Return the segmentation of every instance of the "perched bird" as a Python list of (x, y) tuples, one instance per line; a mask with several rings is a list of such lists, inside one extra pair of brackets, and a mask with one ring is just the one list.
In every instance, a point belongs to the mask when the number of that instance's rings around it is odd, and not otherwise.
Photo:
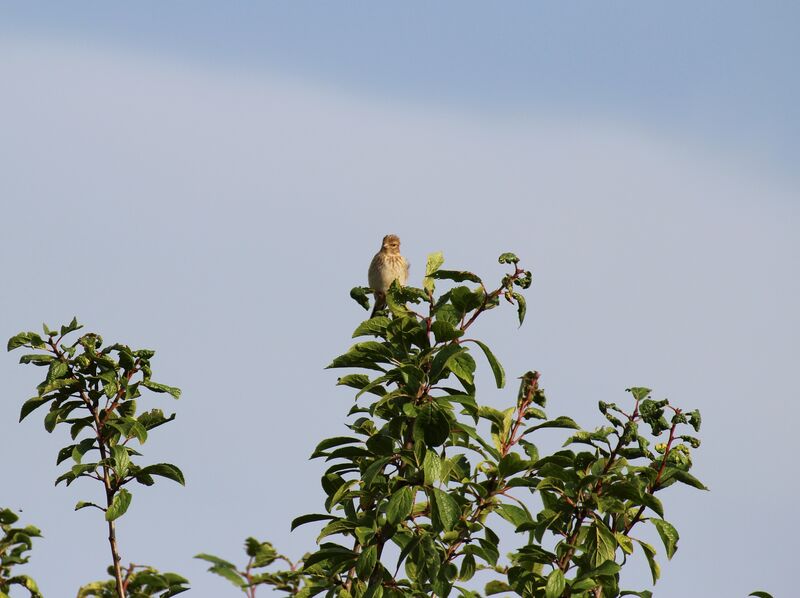
[(375, 295), (375, 305), (371, 317), (375, 316), (377, 312), (386, 306), (386, 293), (392, 282), (396, 280), (401, 285), (405, 285), (408, 279), (409, 265), (405, 259), (400, 253), (400, 240), (397, 235), (389, 234), (383, 238), (380, 250), (373, 258), (368, 271), (368, 282)]

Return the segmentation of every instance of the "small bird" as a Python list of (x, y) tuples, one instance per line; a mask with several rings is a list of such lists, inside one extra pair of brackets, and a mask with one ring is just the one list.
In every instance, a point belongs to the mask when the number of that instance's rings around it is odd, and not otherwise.
[(400, 253), (400, 240), (397, 235), (389, 234), (383, 238), (380, 250), (373, 258), (368, 271), (368, 282), (375, 295), (375, 306), (370, 317), (374, 317), (378, 311), (384, 308), (386, 304), (386, 293), (392, 282), (396, 280), (401, 285), (405, 285), (408, 279), (409, 269), (409, 264)]

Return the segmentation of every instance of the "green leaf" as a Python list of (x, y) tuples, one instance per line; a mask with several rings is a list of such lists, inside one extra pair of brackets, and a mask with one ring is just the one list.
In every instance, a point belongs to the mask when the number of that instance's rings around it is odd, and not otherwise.
[(414, 492), (410, 486), (406, 486), (401, 489), (392, 495), (388, 503), (386, 510), (387, 521), (392, 525), (396, 525), (406, 519), (410, 514), (412, 509)]
[(31, 335), (33, 333), (27, 332), (22, 332), (10, 338), (7, 344), (7, 351), (11, 351), (21, 346), (27, 345), (30, 341)]
[(356, 565), (356, 572), (360, 579), (367, 578), (372, 572), (377, 562), (377, 548), (375, 545), (371, 545), (364, 548), (358, 558)]
[(441, 459), (437, 453), (433, 451), (427, 451), (423, 460), (424, 484), (429, 486), (434, 484), (437, 480), (441, 479), (442, 471), (442, 464)]
[(670, 469), (670, 475), (679, 481), (690, 486), (703, 490), (708, 490), (708, 488), (699, 480), (691, 474), (685, 471), (678, 469)]
[(180, 484), (185, 486), (185, 479), (183, 474), (177, 466), (167, 463), (159, 463), (144, 467), (137, 472), (137, 476), (140, 475), (158, 476), (170, 479)]
[(644, 399), (651, 393), (651, 389), (644, 387), (632, 387), (625, 390), (631, 392), (635, 400), (640, 401)]
[(453, 529), (458, 522), (460, 517), (460, 509), (455, 499), (446, 492), (437, 488), (432, 488), (430, 496), (432, 500), (434, 511), (444, 530), (449, 531)]
[(7, 508), (2, 508), (0, 511), (0, 524), (5, 525), (9, 525), (15, 523), (20, 518), (13, 511)]
[(132, 499), (132, 495), (127, 490), (123, 488), (116, 493), (111, 504), (108, 508), (105, 515), (105, 519), (110, 522), (115, 520), (123, 515), (128, 509)]
[(481, 348), (489, 363), (495, 378), (496, 384), (498, 389), (503, 388), (505, 384), (505, 373), (503, 367), (491, 351), (487, 345), (480, 341), (474, 340), (475, 343)]
[(324, 440), (317, 445), (310, 458), (312, 459), (321, 456), (325, 456), (327, 449), (346, 444), (361, 443), (360, 439), (352, 437), (333, 437)]
[(449, 437), (450, 433), (450, 426), (448, 418), (437, 404), (433, 403), (428, 403), (420, 408), (414, 424), (415, 436), (417, 437), (422, 436), (427, 446), (432, 447), (436, 447), (444, 444)]
[(457, 344), (452, 343), (446, 345), (437, 351), (436, 352), (431, 363), (430, 374), (429, 374), (431, 381), (438, 381), (442, 377), (448, 377), (444, 372), (445, 368), (450, 360), (459, 353), (467, 351), (466, 349)]
[(566, 586), (564, 575), (561, 569), (555, 568), (548, 577), (545, 588), (545, 598), (560, 598)]
[[(120, 479), (124, 478), (127, 474), (130, 463), (130, 458), (127, 450), (124, 446), (118, 445), (117, 446), (113, 446), (111, 450), (113, 459), (115, 463), (115, 471)], [(93, 445), (93, 441), (91, 438), (90, 441)]]
[(142, 386), (146, 387), (152, 391), (159, 393), (167, 393), (171, 395), (174, 399), (179, 399), (181, 395), (181, 391), (179, 388), (173, 387), (158, 383), (153, 382), (149, 380), (142, 382)]
[(499, 256), (498, 261), (499, 263), (504, 264), (511, 263), (516, 264), (519, 262), (519, 258), (515, 254), (511, 252), (505, 252)]
[(92, 507), (102, 510), (103, 510), (103, 508), (96, 504), (91, 502), (82, 501), (78, 501), (75, 506), (73, 510), (77, 511), (85, 508)]
[(219, 558), (212, 555), (202, 553), (193, 557), (212, 563), (208, 571), (220, 576), (229, 581), (236, 587), (243, 588), (247, 585), (247, 581), (243, 576), (239, 575), (234, 564)]
[(307, 523), (328, 520), (334, 520), (338, 518), (332, 515), (322, 514), (307, 514), (298, 517), (294, 519), (291, 523), (291, 529), (292, 531), (296, 528)]
[(431, 274), (431, 278), (438, 279), (447, 279), (456, 282), (470, 281), (477, 283), (482, 283), (481, 279), (476, 275), (470, 272), (464, 271), (439, 270)]
[(20, 422), (32, 412), (39, 407), (53, 400), (53, 397), (34, 397), (27, 400), (23, 405), (20, 412), (19, 420)]
[(527, 309), (526, 302), (525, 298), (520, 294), (515, 292), (511, 294), (513, 298), (517, 303), (518, 316), (520, 327), (524, 321), (526, 314)]
[(444, 258), (442, 252), (435, 252), (428, 255), (425, 272), (425, 276), (423, 280), (423, 288), (431, 294), (435, 291), (435, 283), (432, 276), (441, 266), (444, 262)]
[(369, 310), (370, 303), (367, 294), (373, 291), (367, 287), (353, 287), (350, 292), (350, 297), (353, 299), (366, 310)]
[(371, 336), (384, 337), (386, 333), (387, 327), (391, 324), (391, 320), (389, 318), (382, 316), (374, 317), (361, 323), (352, 334), (353, 339), (360, 336)]
[(39, 366), (49, 365), (54, 359), (56, 359), (54, 355), (46, 354), (27, 354), (20, 357), (19, 362), (21, 364), (33, 364)]
[(484, 591), (487, 596), (493, 595), (505, 592), (513, 592), (513, 589), (506, 583), (498, 580), (494, 580), (487, 583), (485, 587)]
[(496, 511), (501, 517), (509, 522), (516, 527), (531, 522), (530, 515), (522, 508), (515, 505), (505, 504), (501, 504), (496, 507)]
[(755, 591), (751, 593), (747, 596), (752, 596), (758, 598), (773, 598), (772, 595), (764, 591)]
[(596, 568), (608, 561), (614, 561), (617, 544), (616, 539), (612, 531), (601, 521), (597, 520), (590, 527), (587, 534), (586, 543), (586, 551), (591, 561), (592, 565)]
[(668, 559), (671, 559), (677, 548), (677, 544), (679, 537), (677, 530), (668, 522), (666, 520), (651, 518), (650, 520), (656, 528), (664, 544), (667, 553)]
[(653, 583), (655, 585), (660, 576), (660, 568), (655, 559), (656, 550), (649, 544), (637, 539), (635, 541), (641, 546), (646, 557), (650, 568)]
[(466, 388), (474, 385), (474, 374), (476, 367), (475, 360), (465, 351), (454, 354), (447, 362), (447, 366), (465, 385)]
[(528, 427), (522, 435), (526, 435), (539, 429), (548, 428), (580, 429), (580, 426), (575, 421), (568, 417), (564, 416), (560, 416), (554, 419), (544, 422), (535, 426)]
[(453, 324), (444, 320), (436, 320), (431, 325), (431, 330), (437, 343), (449, 342), (463, 336), (464, 331), (455, 327)]

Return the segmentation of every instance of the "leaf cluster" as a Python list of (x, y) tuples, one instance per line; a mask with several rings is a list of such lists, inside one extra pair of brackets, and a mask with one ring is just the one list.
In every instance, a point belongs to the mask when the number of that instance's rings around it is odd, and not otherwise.
[[(248, 558), (246, 566), (240, 570), (232, 563), (219, 557), (204, 553), (198, 554), (195, 558), (211, 563), (209, 571), (228, 580), (248, 596), (255, 596), (257, 586), (270, 586), (275, 590), (283, 591), (292, 594), (298, 593), (301, 580), (301, 575), (297, 569), (297, 565), (283, 555), (279, 554), (269, 542), (262, 542), (250, 536), (245, 542), (245, 552)], [(289, 568), (285, 570), (265, 570), (279, 561), (285, 562)]]
[(68, 486), (80, 477), (102, 481), (113, 500), (110, 504), (102, 505), (89, 501), (77, 502), (76, 510), (90, 507), (102, 510), (107, 520), (112, 521), (123, 515), (131, 503), (132, 495), (124, 486), (132, 482), (150, 486), (156, 477), (163, 477), (185, 484), (183, 474), (176, 465), (161, 463), (142, 466), (134, 461), (142, 455), (131, 444), (145, 444), (150, 431), (174, 419), (174, 414), (168, 417), (158, 408), (138, 413), (138, 400), (145, 389), (179, 398), (181, 390), (152, 381), (151, 361), (155, 351), (145, 349), (135, 350), (123, 344), (103, 345), (103, 338), (93, 333), (84, 334), (69, 345), (65, 340), (68, 335), (83, 327), (74, 319), (57, 331), (43, 325), (44, 336), (31, 332), (21, 332), (8, 340), (8, 351), (23, 347), (37, 352), (21, 355), (20, 363), (37, 366), (45, 370), (44, 380), (37, 386), (37, 394), (24, 403), (20, 412), (20, 421), (46, 404), (49, 408), (44, 418), (44, 428), (51, 433), (58, 424), (68, 428), (72, 442), (58, 451), (57, 465), (70, 460), (73, 464), (56, 479), (56, 485), (64, 481)]
[(2, 534), (0, 538), (0, 598), (7, 598), (12, 586), (17, 586), (27, 590), (31, 598), (42, 598), (37, 586), (32, 578), (24, 574), (16, 574), (11, 570), (16, 566), (27, 564), (30, 557), (27, 553), (32, 549), (32, 539), (41, 536), (40, 530), (33, 526), (19, 527), (15, 526), (19, 518), (13, 511), (7, 508), (0, 508), (0, 530)]
[[(465, 334), (480, 315), (498, 306), (502, 297), (516, 305), (520, 324), (526, 315), (525, 301), (520, 292), (530, 286), (532, 275), (520, 267), (518, 257), (507, 252), (498, 261), (513, 268), (492, 291), (472, 272), (441, 269), (441, 253), (429, 256), (423, 288), (391, 286), (387, 294), (388, 311), (359, 324), (353, 337), (367, 337), (333, 360), (330, 367), (362, 370), (339, 378), (338, 384), (356, 389), (348, 435), (324, 439), (311, 456), (330, 463), (321, 480), (325, 511), (297, 517), (291, 527), (323, 521), (317, 549), (302, 560), (303, 587), (289, 593), (304, 597), (321, 593), (348, 598), (379, 598), (383, 596), (478, 596), (468, 584), (478, 570), (495, 571), (495, 578), (485, 588), (486, 595), (508, 592), (527, 597), (627, 595), (619, 586), (621, 568), (638, 545), (650, 564), (654, 581), (661, 575), (653, 546), (630, 535), (636, 525), (649, 520), (661, 537), (668, 557), (675, 553), (679, 534), (666, 519), (657, 493), (675, 482), (705, 488), (689, 471), (698, 439), (681, 431), (682, 426), (699, 430), (700, 414), (672, 407), (667, 400), (654, 401), (646, 388), (632, 388), (633, 406), (629, 413), (610, 403), (599, 403), (608, 425), (587, 432), (568, 416), (547, 417), (538, 371), (523, 374), (514, 404), (502, 410), (477, 403), (474, 348), (486, 359), (498, 388), (505, 386), (505, 370), (487, 345)], [(562, 450), (543, 456), (534, 441), (538, 432), (549, 427), (573, 430)], [(521, 537), (520, 546), (501, 559), (499, 521), (509, 523)], [(436, 297), (436, 281), (450, 281), (452, 286)], [(669, 431), (668, 441), (654, 445), (653, 438)], [(367, 297), (356, 290), (352, 294), (358, 302)]]
[[(162, 573), (152, 567), (130, 564), (124, 572), (125, 595), (129, 598), (168, 598), (188, 590), (188, 580), (177, 574), (168, 572)], [(76, 598), (115, 598), (119, 596), (115, 579), (92, 582), (81, 587)], [(113, 576), (113, 568), (109, 568), (109, 574)]]

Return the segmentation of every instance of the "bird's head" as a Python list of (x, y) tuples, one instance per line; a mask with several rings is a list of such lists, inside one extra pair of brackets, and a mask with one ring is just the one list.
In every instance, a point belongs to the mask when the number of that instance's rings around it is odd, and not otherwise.
[(400, 240), (398, 236), (393, 234), (389, 234), (384, 237), (382, 241), (382, 250), (388, 253), (393, 254), (399, 254), (400, 248)]

